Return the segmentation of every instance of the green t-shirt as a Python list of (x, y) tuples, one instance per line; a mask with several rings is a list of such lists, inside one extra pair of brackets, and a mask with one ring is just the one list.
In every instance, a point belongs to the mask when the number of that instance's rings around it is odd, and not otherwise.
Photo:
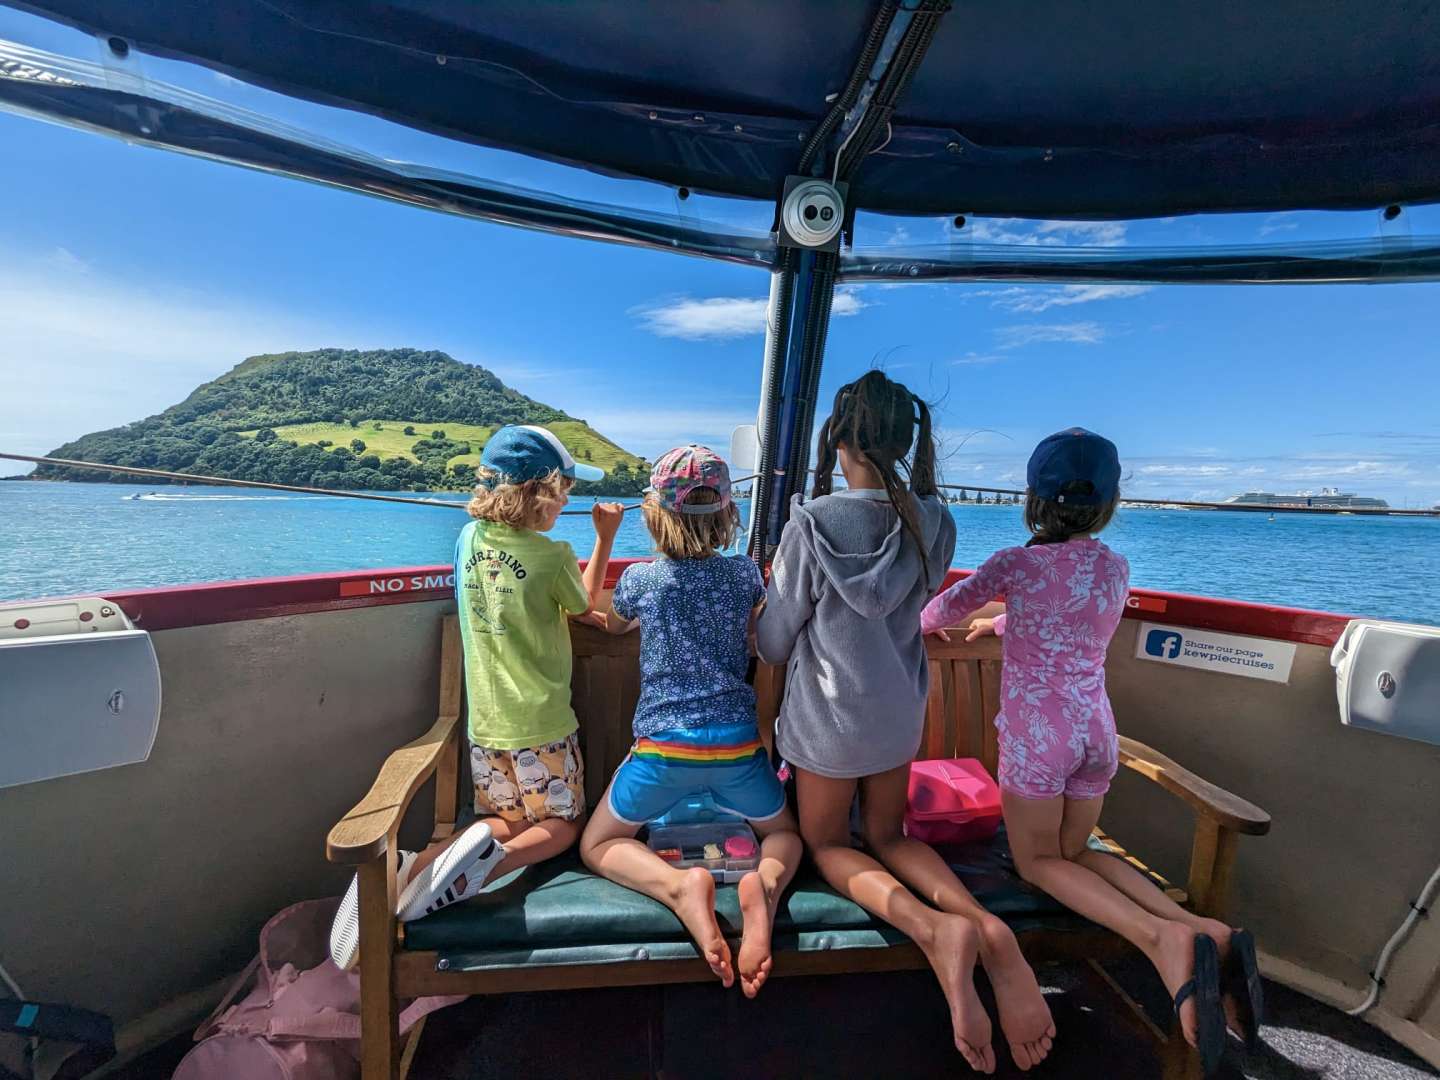
[(590, 605), (573, 549), (567, 543), (550, 540), (539, 533), (478, 519), (463, 528), (457, 541), (455, 582), (462, 635), (471, 741), (478, 746), (509, 750), (530, 748), (564, 739), (578, 727), (571, 703), (572, 657), (567, 615), (584, 613)]

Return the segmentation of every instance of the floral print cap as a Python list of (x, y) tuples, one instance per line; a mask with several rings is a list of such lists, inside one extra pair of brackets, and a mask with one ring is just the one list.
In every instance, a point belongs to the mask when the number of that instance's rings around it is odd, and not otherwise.
[[(656, 463), (651, 472), (649, 492), (656, 494), (664, 508), (683, 514), (708, 514), (718, 512), (731, 505), (731, 483), (727, 465), (723, 459), (708, 447), (692, 444), (666, 452)], [(707, 487), (719, 495), (717, 502), (701, 504), (687, 504), (686, 500), (694, 490)]]

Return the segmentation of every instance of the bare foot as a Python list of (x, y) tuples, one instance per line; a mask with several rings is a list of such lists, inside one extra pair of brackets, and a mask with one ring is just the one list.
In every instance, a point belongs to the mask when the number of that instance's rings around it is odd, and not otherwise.
[(697, 866), (684, 871), (673, 909), (693, 938), (710, 968), (727, 988), (734, 984), (729, 947), (719, 929), (715, 913), (715, 883), (709, 871)]
[(950, 1009), (955, 1045), (972, 1069), (988, 1074), (995, 1070), (995, 1057), (991, 1042), (991, 1023), (975, 990), (973, 975), (980, 944), (979, 934), (969, 922), (958, 916), (940, 915), (932, 940), (922, 947), (942, 989)]
[(1000, 1023), (1017, 1067), (1025, 1071), (1040, 1063), (1050, 1052), (1056, 1032), (1052, 1017), (1031, 967), (1025, 959), (1011, 930), (1002, 920), (992, 917), (984, 921), (981, 932), (981, 956), (984, 967), (995, 993)]
[[(1172, 1000), (1182, 985), (1194, 977), (1194, 944), (1195, 932), (1189, 927), (1180, 923), (1166, 921), (1162, 923), (1158, 942), (1151, 958)], [(1180, 1022), (1185, 1039), (1192, 1046), (1198, 1047), (1198, 1021), (1195, 999), (1192, 994), (1180, 1008)]]
[(754, 998), (766, 981), (772, 966), (771, 948), (772, 916), (769, 900), (759, 873), (753, 871), (744, 875), (738, 884), (738, 897), (743, 919), (743, 933), (738, 955), (738, 973), (742, 991), (747, 998)]

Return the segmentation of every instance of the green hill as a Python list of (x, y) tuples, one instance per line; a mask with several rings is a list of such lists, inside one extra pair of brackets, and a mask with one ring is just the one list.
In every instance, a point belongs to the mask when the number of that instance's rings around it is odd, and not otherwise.
[[(507, 423), (540, 423), (552, 429), (575, 457), (607, 470), (605, 482), (577, 487), (578, 494), (636, 494), (644, 486), (647, 465), (579, 420), (511, 389), (488, 370), (458, 362), (444, 353), (406, 349), (361, 351), (328, 349), (251, 357), (160, 414), (122, 427), (86, 435), (51, 452), (51, 456), (240, 479), (339, 489), (420, 490), (469, 487), (484, 444), (494, 430)], [(123, 474), (39, 466), (33, 478), (134, 482)]]
[[(472, 470), (479, 464), (481, 448), (499, 426), (446, 422), (439, 428), (406, 420), (364, 418), (355, 428), (346, 423), (320, 422), (279, 426), (272, 429), (279, 438), (303, 445), (349, 446), (356, 437), (366, 444), (363, 453), (376, 455), (383, 461), (397, 457), (416, 463), (435, 456), (425, 444), (435, 442), (434, 431), (441, 430), (447, 442), (470, 447), (468, 451), (445, 458), (448, 467), (460, 465)], [(580, 420), (549, 421), (545, 426), (557, 435), (576, 458), (593, 464), (609, 472), (623, 464), (631, 470), (643, 466), (643, 462), (596, 432)], [(240, 432), (243, 437), (256, 437), (259, 430)]]

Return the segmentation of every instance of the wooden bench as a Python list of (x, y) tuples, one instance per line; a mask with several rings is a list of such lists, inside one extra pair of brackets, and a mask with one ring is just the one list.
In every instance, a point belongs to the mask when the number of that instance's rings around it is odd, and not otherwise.
[[(326, 855), (332, 862), (356, 867), (360, 884), (360, 966), (363, 1034), (362, 1063), (365, 1080), (403, 1076), (419, 1031), (403, 1049), (397, 1031), (398, 1000), (426, 994), (483, 994), (707, 981), (714, 977), (687, 941), (669, 940), (664, 949), (636, 949), (617, 958), (613, 946), (603, 962), (557, 961), (468, 967), (431, 948), (406, 947), (405, 930), (395, 919), (396, 832), (416, 792), (431, 778), (435, 784), (434, 841), (454, 833), (462, 804), (472, 796), (461, 787), (464, 742), (461, 654), (457, 621), (450, 615), (441, 625), (440, 715), (427, 733), (389, 755), (367, 796), (329, 832)], [(1224, 918), (1238, 835), (1267, 833), (1270, 817), (1257, 807), (1201, 779), (1149, 747), (1122, 736), (1121, 762), (1187, 802), (1194, 814), (1195, 832), (1187, 889), (1177, 889), (1152, 874), (1176, 899), (1205, 914)], [(638, 634), (614, 637), (585, 626), (573, 626), (574, 700), (585, 758), (587, 799), (593, 807), (631, 744), (631, 720), (639, 692)], [(978, 757), (994, 772), (997, 750), (993, 719), (997, 710), (1001, 667), (999, 640), (991, 637), (966, 645), (957, 634), (949, 644), (928, 638), (932, 684), (921, 757)], [(1017, 937), (1031, 963), (1077, 961), (1117, 999), (1139, 1035), (1158, 1044), (1167, 1077), (1198, 1075), (1198, 1061), (1176, 1029), (1161, 1031), (1102, 968), (1101, 963), (1133, 954), (1133, 948), (1113, 933), (1073, 917), (1063, 932), (1032, 925), (1017, 925)], [(783, 949), (777, 939), (773, 976), (923, 969), (926, 965), (919, 948), (893, 934), (878, 943), (871, 932), (866, 947)], [(783, 692), (784, 670), (759, 664), (755, 679), (762, 736), (769, 740)], [(1144, 865), (1102, 834), (1105, 845), (1146, 872)], [(577, 867), (563, 876), (573, 884), (585, 872)], [(592, 879), (585, 887), (621, 888)], [(626, 897), (648, 905), (654, 902), (626, 891)]]

